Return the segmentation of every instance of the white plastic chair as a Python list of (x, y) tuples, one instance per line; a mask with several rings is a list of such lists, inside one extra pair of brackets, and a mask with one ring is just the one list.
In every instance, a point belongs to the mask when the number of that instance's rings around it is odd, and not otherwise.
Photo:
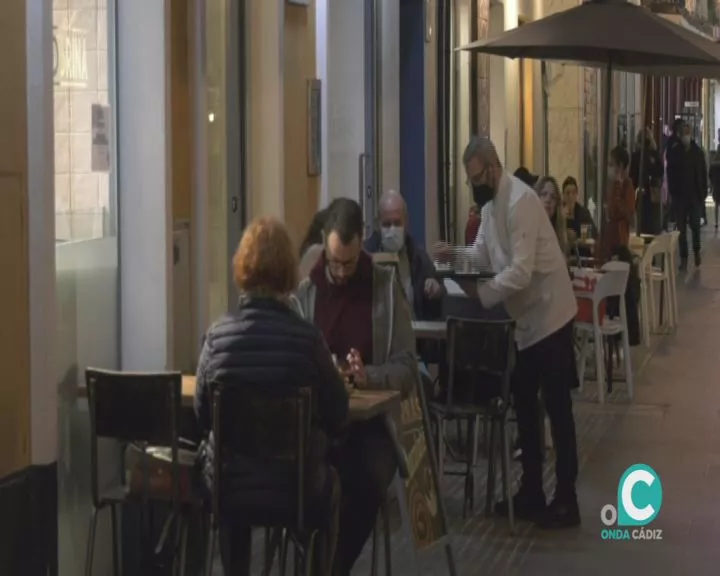
[(670, 268), (671, 305), (672, 305), (674, 327), (677, 327), (679, 320), (677, 290), (677, 274), (678, 268), (677, 259), (680, 231), (675, 230), (670, 233), (670, 252), (669, 256)]
[[(646, 347), (650, 347), (650, 334), (660, 328), (655, 295), (655, 284), (659, 283), (664, 291), (663, 306), (663, 313), (669, 327), (673, 328), (676, 324), (676, 308), (674, 304), (675, 294), (674, 284), (675, 272), (675, 264), (672, 249), (673, 235), (665, 233), (656, 237), (647, 248), (640, 264), (641, 290), (641, 308), (643, 337)], [(653, 261), (658, 256), (663, 259), (663, 267), (655, 266)]]
[[(584, 382), (585, 367), (590, 346), (591, 336), (594, 343), (596, 374), (598, 389), (598, 397), (601, 404), (605, 404), (605, 386), (606, 382), (604, 364), (604, 337), (621, 334), (623, 345), (623, 357), (625, 368), (625, 374), (630, 400), (634, 398), (634, 392), (626, 309), (625, 305), (625, 293), (629, 276), (630, 264), (623, 262), (609, 262), (603, 266), (603, 273), (597, 282), (592, 293), (584, 292), (575, 292), (576, 299), (588, 299), (592, 301), (593, 323), (575, 322), (575, 328), (581, 338), (578, 371), (581, 390)], [(606, 313), (601, 325), (599, 318), (599, 312), (600, 304), (611, 297), (619, 297), (619, 318), (609, 318)]]

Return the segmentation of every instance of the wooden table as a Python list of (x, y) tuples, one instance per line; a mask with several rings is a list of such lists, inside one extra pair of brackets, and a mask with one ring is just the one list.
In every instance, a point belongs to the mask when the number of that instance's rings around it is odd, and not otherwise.
[[(357, 422), (365, 421), (390, 412), (400, 403), (400, 393), (396, 391), (384, 390), (355, 390), (349, 399), (349, 417), (350, 421)], [(184, 407), (192, 407), (196, 386), (196, 377), (192, 375), (183, 375), (182, 380), (182, 402)]]
[[(400, 404), (400, 392), (391, 390), (355, 390), (349, 399), (349, 415), (350, 421), (357, 422), (365, 421), (381, 415), (389, 413)], [(182, 408), (192, 408), (196, 387), (196, 375), (182, 375)], [(87, 398), (87, 390), (85, 386), (79, 386), (78, 391), (79, 398)]]
[(413, 330), (417, 339), (440, 340), (445, 340), (447, 337), (447, 329), (445, 321), (413, 321), (412, 324)]

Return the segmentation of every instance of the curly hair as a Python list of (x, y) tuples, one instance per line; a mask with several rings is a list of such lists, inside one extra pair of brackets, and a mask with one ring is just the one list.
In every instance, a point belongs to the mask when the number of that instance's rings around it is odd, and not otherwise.
[(551, 176), (543, 176), (538, 181), (534, 189), (539, 195), (546, 184), (550, 183), (552, 187), (556, 203), (556, 208), (555, 213), (551, 219), (561, 249), (563, 254), (567, 255), (569, 247), (567, 232), (567, 225), (565, 216), (560, 188), (556, 179)]
[(290, 294), (296, 287), (298, 280), (298, 257), (285, 225), (274, 217), (261, 217), (253, 220), (245, 230), (233, 259), (233, 273), (235, 284), (241, 292), (271, 296)]

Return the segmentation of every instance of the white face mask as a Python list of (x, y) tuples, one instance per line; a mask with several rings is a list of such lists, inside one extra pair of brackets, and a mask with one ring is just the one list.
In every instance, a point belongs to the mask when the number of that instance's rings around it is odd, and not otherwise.
[(382, 241), (383, 248), (387, 251), (395, 253), (400, 251), (403, 247), (404, 243), (404, 228), (397, 226), (381, 227)]

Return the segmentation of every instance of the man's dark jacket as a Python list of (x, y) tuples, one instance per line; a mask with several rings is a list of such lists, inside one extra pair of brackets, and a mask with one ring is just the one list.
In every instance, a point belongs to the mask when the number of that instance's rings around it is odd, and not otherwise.
[[(410, 235), (405, 233), (405, 248), (410, 266), (411, 281), (413, 288), (413, 301), (414, 315), (417, 320), (436, 320), (442, 317), (442, 297), (433, 299), (426, 297), (424, 288), (425, 282), (428, 278), (435, 278), (443, 287), (442, 280), (438, 278), (435, 267), (426, 251), (415, 244)], [(364, 242), (364, 249), (371, 254), (383, 251), (381, 233), (377, 231)]]
[(668, 190), (671, 198), (674, 203), (702, 205), (707, 195), (707, 170), (705, 156), (701, 148), (693, 140), (687, 151), (679, 138), (673, 135), (668, 141), (666, 151)]

